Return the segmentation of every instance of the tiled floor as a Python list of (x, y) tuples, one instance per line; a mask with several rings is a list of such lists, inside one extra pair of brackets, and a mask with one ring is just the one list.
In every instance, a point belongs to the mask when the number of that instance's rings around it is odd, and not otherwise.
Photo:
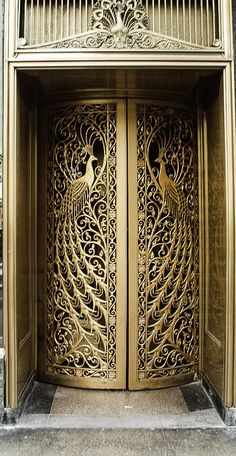
[(205, 428), (220, 428), (225, 426), (201, 385), (197, 383), (176, 388), (170, 388), (153, 391), (142, 391), (138, 392), (83, 390), (55, 386), (40, 383), (36, 383), (28, 402), (19, 420), (18, 427), (41, 428), (46, 427), (59, 428), (89, 428), (93, 429), (100, 428), (128, 428), (133, 429), (144, 428), (148, 429)]

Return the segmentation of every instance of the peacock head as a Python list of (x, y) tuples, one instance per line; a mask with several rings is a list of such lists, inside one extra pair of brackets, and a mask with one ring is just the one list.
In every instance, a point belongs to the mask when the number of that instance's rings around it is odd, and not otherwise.
[(90, 144), (86, 145), (83, 147), (83, 151), (85, 151), (90, 157), (89, 156), (90, 161), (97, 160), (97, 159), (93, 154), (93, 145), (88, 145)]
[(162, 160), (163, 162), (163, 160), (166, 150), (165, 148), (161, 148), (159, 152), (159, 156), (154, 160), (155, 162), (160, 163)]

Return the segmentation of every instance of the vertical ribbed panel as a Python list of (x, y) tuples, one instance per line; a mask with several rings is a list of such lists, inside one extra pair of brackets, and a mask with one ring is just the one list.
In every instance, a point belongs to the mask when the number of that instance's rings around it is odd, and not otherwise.
[[(219, 12), (219, 0), (144, 0), (142, 3), (148, 14), (150, 31), (179, 40), (185, 41), (190, 44), (208, 47), (214, 46), (215, 41), (220, 39), (220, 34), (219, 25), (220, 21)], [(93, 0), (20, 0), (19, 16), (19, 38), (24, 38), (27, 46), (40, 45), (54, 41), (61, 40), (89, 31), (91, 28), (91, 15), (93, 7), (99, 3)]]

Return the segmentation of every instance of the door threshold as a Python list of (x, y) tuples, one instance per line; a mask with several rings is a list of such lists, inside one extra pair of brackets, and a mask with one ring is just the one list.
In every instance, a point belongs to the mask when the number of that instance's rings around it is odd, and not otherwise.
[(25, 428), (55, 428), (102, 429), (124, 428), (128, 429), (193, 428), (206, 428), (225, 427), (210, 399), (200, 383), (194, 383), (180, 387), (167, 388), (161, 390), (131, 391), (82, 390), (50, 385), (36, 382), (30, 397), (16, 427)]

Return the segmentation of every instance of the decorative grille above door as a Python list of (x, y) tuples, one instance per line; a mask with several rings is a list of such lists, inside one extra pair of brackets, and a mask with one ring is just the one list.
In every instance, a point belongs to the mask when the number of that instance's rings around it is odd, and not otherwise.
[(18, 48), (33, 48), (82, 49), (86, 48), (123, 49), (128, 48), (139, 49), (182, 50), (221, 49), (222, 45), (220, 29), (220, 0), (107, 0), (19, 0), (18, 39)]

